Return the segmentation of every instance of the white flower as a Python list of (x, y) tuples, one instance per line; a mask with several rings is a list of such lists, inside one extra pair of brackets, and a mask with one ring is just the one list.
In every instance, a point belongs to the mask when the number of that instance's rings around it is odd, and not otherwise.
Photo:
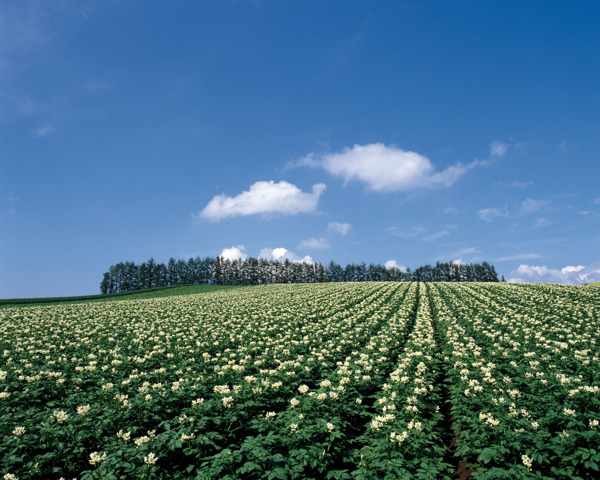
[(130, 440), (130, 437), (131, 433), (129, 432), (125, 432), (124, 434), (123, 430), (119, 430), (118, 434), (117, 432), (117, 437), (121, 439), (126, 443)]
[(78, 406), (77, 409), (77, 414), (82, 416), (89, 412), (91, 408), (90, 405), (86, 405), (82, 406)]
[(153, 453), (151, 452), (146, 456), (144, 456), (144, 462), (149, 466), (154, 465), (156, 462), (158, 457)]
[(525, 454), (521, 456), (522, 462), (524, 465), (530, 469), (531, 469), (533, 462), (531, 458), (527, 455), (526, 456)]
[(93, 466), (94, 466), (103, 462), (107, 458), (107, 454), (105, 453), (104, 452), (101, 456), (98, 452), (93, 452), (90, 454), (90, 458), (89, 463)]
[(301, 394), (306, 394), (304, 393), (308, 392), (309, 388), (307, 385), (301, 385), (298, 389)]
[(329, 432), (332, 432), (335, 428), (335, 426), (331, 423), (328, 422), (327, 424), (327, 428)]
[(136, 439), (134, 443), (135, 443), (137, 447), (138, 447), (150, 441), (150, 438), (147, 436), (143, 436), (137, 439)]
[(66, 422), (68, 418), (68, 414), (63, 410), (59, 410), (54, 412), (53, 411), (53, 415), (59, 423), (61, 423)]
[(16, 437), (21, 436), (25, 434), (26, 430), (24, 426), (18, 426), (17, 428), (16, 426), (12, 432)]

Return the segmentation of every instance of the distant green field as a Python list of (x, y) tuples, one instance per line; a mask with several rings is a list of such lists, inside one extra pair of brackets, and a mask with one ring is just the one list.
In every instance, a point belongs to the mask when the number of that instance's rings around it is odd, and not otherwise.
[(8, 305), (46, 304), (67, 302), (110, 301), (124, 299), (138, 299), (157, 298), (211, 292), (224, 289), (241, 288), (239, 287), (212, 285), (185, 285), (183, 286), (176, 286), (164, 287), (112, 294), (65, 297), (32, 298), (10, 299), (0, 299), (0, 307)]

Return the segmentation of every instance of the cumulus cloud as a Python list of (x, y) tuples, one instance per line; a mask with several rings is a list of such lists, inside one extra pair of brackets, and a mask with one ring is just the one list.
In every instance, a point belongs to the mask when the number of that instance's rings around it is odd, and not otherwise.
[(277, 182), (271, 181), (259, 181), (250, 186), (249, 190), (243, 192), (234, 197), (223, 194), (215, 196), (200, 213), (194, 216), (198, 219), (207, 219), (213, 221), (218, 221), (224, 218), (260, 214), (275, 214), (292, 215), (300, 213), (309, 213), (315, 211), (320, 197), (327, 187), (321, 183), (313, 185), (311, 193), (302, 192), (297, 186), (284, 181)]
[(223, 250), (219, 256), (224, 259), (231, 260), (235, 260), (239, 259), (244, 260), (249, 257), (248, 256), (243, 245), (236, 246), (232, 246), (231, 248), (227, 248), (223, 249)]
[(312, 238), (305, 240), (300, 243), (299, 248), (304, 249), (325, 249), (331, 246), (327, 239), (323, 237), (318, 238)]
[(398, 269), (401, 271), (405, 272), (407, 271), (407, 267), (403, 265), (399, 265), (396, 260), (389, 260), (384, 263), (385, 268), (390, 269)]
[(478, 213), (480, 219), (486, 221), (491, 221), (496, 218), (509, 216), (507, 205), (502, 208), (488, 208), (479, 210)]
[(320, 166), (333, 175), (344, 178), (345, 182), (356, 180), (366, 183), (369, 189), (380, 192), (401, 191), (442, 186), (448, 187), (457, 181), (468, 170), (476, 165), (478, 160), (466, 165), (458, 163), (449, 167), (442, 171), (436, 171), (434, 166), (428, 158), (415, 152), (407, 151), (380, 143), (363, 145), (356, 145), (341, 152), (319, 156), (312, 154), (297, 162), (292, 166)]
[(556, 268), (550, 268), (545, 265), (541, 266), (535, 266), (524, 264), (519, 265), (519, 267), (510, 274), (509, 281), (514, 282), (553, 283), (575, 284), (592, 283), (600, 282), (600, 262), (596, 262), (588, 266), (579, 265), (575, 266), (566, 266), (560, 269)]
[(314, 263), (313, 259), (308, 255), (301, 258), (288, 250), (282, 247), (276, 248), (262, 248), (259, 255), (259, 259), (273, 260), (282, 261), (289, 260), (293, 262), (302, 263)]
[(348, 223), (330, 222), (329, 221), (327, 231), (337, 233), (343, 236), (344, 236), (349, 232), (352, 227), (352, 225)]

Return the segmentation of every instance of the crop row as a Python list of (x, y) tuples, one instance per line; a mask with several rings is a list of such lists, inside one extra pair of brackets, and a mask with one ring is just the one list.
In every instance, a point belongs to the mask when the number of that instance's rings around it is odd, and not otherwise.
[(473, 470), (473, 478), (594, 478), (600, 461), (600, 388), (598, 330), (600, 326), (598, 288), (500, 284), (351, 283), (347, 284), (275, 285), (168, 298), (5, 308), (0, 311), (0, 469), (5, 478), (84, 479), (158, 478), (193, 479), (451, 478), (455, 469)]

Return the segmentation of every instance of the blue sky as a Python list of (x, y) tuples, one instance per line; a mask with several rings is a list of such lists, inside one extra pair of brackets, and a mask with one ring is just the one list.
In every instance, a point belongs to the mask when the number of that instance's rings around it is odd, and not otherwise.
[(96, 294), (104, 271), (117, 262), (224, 255), (376, 263), (413, 267), (439, 261), (490, 262), (509, 280), (574, 283), (600, 280), (600, 3), (593, 1), (274, 1), (51, 1), (5, 0), (0, 3), (0, 265), (0, 298)]

